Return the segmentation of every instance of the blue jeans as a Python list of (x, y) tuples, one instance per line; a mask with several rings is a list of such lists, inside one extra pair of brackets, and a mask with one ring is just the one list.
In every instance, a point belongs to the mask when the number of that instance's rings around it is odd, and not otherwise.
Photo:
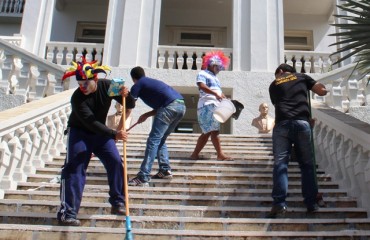
[(274, 205), (279, 205), (281, 206), (286, 205), (285, 199), (286, 200), (288, 188), (288, 163), (291, 158), (292, 144), (294, 144), (295, 155), (301, 171), (301, 181), (302, 193), (306, 206), (312, 206), (316, 201), (316, 197), (318, 190), (315, 173), (314, 164), (313, 148), (311, 138), (311, 131), (309, 122), (302, 120), (286, 120), (281, 122), (274, 126), (272, 138), (273, 138), (273, 153), (274, 157), (273, 180), (273, 187), (272, 196), (274, 201)]
[(165, 142), (167, 138), (170, 134), (176, 127), (185, 114), (186, 108), (184, 102), (179, 102), (175, 100), (167, 106), (158, 109), (154, 118), (151, 131), (147, 140), (145, 154), (144, 159), (141, 165), (139, 173), (137, 175), (141, 180), (146, 181), (150, 181), (150, 175), (152, 168), (153, 163), (155, 158), (157, 157), (159, 166), (159, 171), (163, 172), (169, 170), (171, 170), (169, 161), (169, 157), (167, 147)]

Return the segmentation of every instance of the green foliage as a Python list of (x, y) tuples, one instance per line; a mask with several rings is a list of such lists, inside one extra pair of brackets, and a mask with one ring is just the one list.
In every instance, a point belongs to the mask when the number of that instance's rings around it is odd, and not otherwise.
[[(355, 57), (356, 67), (357, 70), (364, 75), (370, 74), (370, 0), (347, 0), (342, 4), (336, 6), (342, 10), (348, 12), (348, 15), (335, 14), (334, 17), (345, 20), (344, 23), (331, 24), (339, 29), (339, 31), (328, 36), (336, 36), (339, 41), (329, 46), (337, 45), (339, 46), (338, 50), (330, 55), (336, 55), (340, 53), (344, 53), (344, 55), (332, 64), (337, 64), (353, 56)], [(368, 85), (370, 80), (368, 79)]]

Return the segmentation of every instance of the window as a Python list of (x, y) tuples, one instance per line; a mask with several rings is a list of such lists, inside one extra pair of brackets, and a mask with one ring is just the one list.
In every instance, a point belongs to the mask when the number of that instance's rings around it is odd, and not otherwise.
[(313, 43), (313, 35), (312, 31), (291, 30), (287, 30), (289, 31), (285, 31), (284, 38), (284, 44), (285, 50), (301, 50), (312, 51), (314, 50)]
[(88, 22), (77, 22), (76, 33), (75, 41), (78, 42), (99, 43), (104, 43), (105, 33), (106, 23)]
[(226, 47), (226, 28), (212, 27), (197, 27), (175, 26), (168, 26), (166, 29), (168, 37), (168, 45), (187, 46), (212, 47)]

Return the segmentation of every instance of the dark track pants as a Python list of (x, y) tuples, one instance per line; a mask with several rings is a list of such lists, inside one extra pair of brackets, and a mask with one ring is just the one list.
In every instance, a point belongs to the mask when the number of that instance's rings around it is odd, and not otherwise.
[(100, 160), (104, 166), (107, 172), (109, 188), (109, 203), (114, 206), (124, 202), (123, 168), (122, 164), (122, 160), (117, 148), (114, 140), (110, 138), (86, 132), (86, 131), (74, 128), (69, 128), (68, 136), (67, 153), (64, 165), (62, 169), (60, 191), (61, 207), (57, 215), (57, 219), (76, 218), (79, 211), (83, 192), (86, 181), (86, 172), (92, 153), (94, 153)]

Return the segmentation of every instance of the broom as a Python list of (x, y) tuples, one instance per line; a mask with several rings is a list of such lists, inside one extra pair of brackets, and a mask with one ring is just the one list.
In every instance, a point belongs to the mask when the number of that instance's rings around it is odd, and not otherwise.
[[(134, 240), (131, 228), (131, 221), (129, 211), (129, 207), (128, 188), (128, 184), (127, 167), (126, 148), (126, 143), (124, 140), (123, 145), (123, 155), (124, 163), (123, 161), (124, 169), (123, 167), (124, 185), (125, 198), (126, 216), (126, 223), (125, 221), (126, 229), (126, 233), (125, 240)], [(122, 97), (122, 101), (123, 109), (122, 113), (123, 125), (123, 131), (126, 131), (125, 121), (126, 119), (126, 101), (125, 97)]]

